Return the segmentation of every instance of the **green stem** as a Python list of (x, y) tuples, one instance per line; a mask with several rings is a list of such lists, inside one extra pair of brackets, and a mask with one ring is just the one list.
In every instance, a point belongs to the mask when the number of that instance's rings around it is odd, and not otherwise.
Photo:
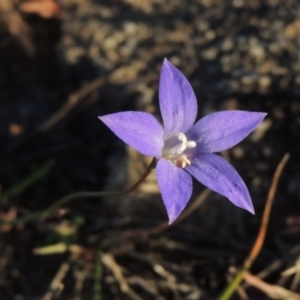
[(96, 259), (94, 281), (94, 293), (93, 300), (102, 300), (102, 285), (103, 269), (102, 261), (101, 260), (99, 250), (97, 253)]
[(248, 268), (244, 267), (239, 270), (239, 271), (235, 276), (233, 280), (230, 284), (226, 289), (224, 293), (223, 293), (219, 299), (220, 300), (226, 300), (230, 298), (237, 288), (241, 282), (243, 278), (244, 272), (248, 270), (246, 269)]
[(50, 160), (38, 170), (21, 182), (15, 185), (3, 193), (0, 197), (0, 204), (7, 204), (8, 200), (8, 198), (15, 196), (19, 194), (40, 180), (48, 174), (50, 169), (54, 166), (55, 162), (55, 160)]
[(14, 225), (27, 222), (39, 218), (45, 218), (49, 216), (54, 210), (76, 199), (85, 198), (94, 198), (106, 196), (106, 197), (115, 196), (120, 196), (128, 194), (135, 190), (147, 177), (150, 173), (153, 168), (155, 168), (156, 163), (156, 159), (154, 157), (150, 164), (137, 182), (127, 189), (122, 191), (116, 192), (110, 192), (112, 191), (104, 192), (85, 192), (73, 193), (66, 196), (60, 199), (56, 202), (45, 209), (41, 211), (35, 212), (19, 218), (9, 221), (4, 221), (0, 222), (0, 226), (3, 225)]

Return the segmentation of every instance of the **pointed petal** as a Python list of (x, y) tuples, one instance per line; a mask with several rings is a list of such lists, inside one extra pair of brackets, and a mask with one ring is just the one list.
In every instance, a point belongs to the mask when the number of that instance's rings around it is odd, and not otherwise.
[(158, 183), (162, 196), (163, 201), (166, 208), (169, 219), (169, 224), (171, 224), (179, 215), (185, 207), (191, 196), (192, 192), (192, 179), (190, 175), (182, 169), (178, 167), (174, 164), (167, 160), (161, 158), (158, 162), (156, 168), (156, 174)]
[(166, 59), (164, 59), (160, 78), (159, 89), (159, 98), (160, 108), (164, 124), (165, 131), (169, 133), (172, 132), (185, 132), (191, 128), (195, 121), (197, 113), (197, 101), (193, 90), (190, 84), (183, 74)]
[(162, 127), (159, 123), (151, 114), (144, 112), (123, 112), (105, 115), (98, 118), (103, 122), (121, 139), (126, 143), (136, 150), (145, 155), (149, 156), (160, 157), (161, 155), (164, 142), (163, 141), (164, 131)]
[(241, 208), (245, 209), (254, 214), (254, 211), (251, 199), (247, 188), (245, 184), (235, 169), (225, 160), (221, 157), (217, 155), (213, 154), (201, 154), (192, 160), (192, 164), (186, 167), (187, 171), (192, 175), (200, 182), (212, 190), (228, 198), (232, 203)]
[(197, 142), (198, 146), (197, 151), (201, 153), (206, 153), (219, 152), (230, 148), (234, 146), (242, 140), (259, 125), (267, 114), (258, 112), (251, 112), (234, 110), (232, 111), (224, 111), (213, 113), (204, 117), (195, 124), (187, 134), (188, 138)]

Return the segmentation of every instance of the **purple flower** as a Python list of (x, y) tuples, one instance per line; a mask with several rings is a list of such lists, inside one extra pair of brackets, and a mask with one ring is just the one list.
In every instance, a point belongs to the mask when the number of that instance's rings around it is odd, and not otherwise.
[(162, 69), (159, 86), (159, 101), (164, 127), (150, 114), (145, 112), (134, 112), (130, 111), (111, 114), (99, 117), (120, 139), (144, 155), (151, 156), (157, 158), (156, 174), (159, 187), (168, 215), (170, 224), (176, 219), (185, 207), (192, 194), (192, 176), (212, 190), (226, 197), (235, 205), (254, 213), (252, 202), (249, 193), (245, 184), (234, 168), (223, 158), (213, 153), (223, 151), (234, 146), (242, 140), (262, 122), (267, 113), (240, 111), (236, 110), (216, 112), (206, 116), (194, 124), (197, 113), (197, 101), (191, 85), (181, 72), (165, 58)]

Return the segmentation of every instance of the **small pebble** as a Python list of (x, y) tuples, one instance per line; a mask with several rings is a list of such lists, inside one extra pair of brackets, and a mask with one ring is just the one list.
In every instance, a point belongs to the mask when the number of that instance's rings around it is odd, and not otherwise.
[(268, 76), (261, 76), (260, 78), (259, 76), (258, 82), (260, 89), (265, 90), (269, 88), (272, 82), (271, 78)]
[(225, 38), (225, 39), (222, 44), (221, 46), (221, 50), (225, 52), (230, 51), (232, 50), (234, 46), (234, 42), (232, 38)]
[(240, 159), (244, 157), (245, 153), (243, 148), (239, 146), (237, 146), (233, 148), (232, 151), (233, 156), (237, 159)]
[(202, 51), (201, 54), (202, 57), (207, 60), (212, 60), (216, 59), (216, 58), (218, 54), (218, 49), (215, 47), (213, 47)]
[(265, 51), (263, 47), (257, 44), (258, 45), (254, 45), (250, 46), (250, 51), (249, 51), (251, 56), (259, 60), (262, 60), (265, 56)]

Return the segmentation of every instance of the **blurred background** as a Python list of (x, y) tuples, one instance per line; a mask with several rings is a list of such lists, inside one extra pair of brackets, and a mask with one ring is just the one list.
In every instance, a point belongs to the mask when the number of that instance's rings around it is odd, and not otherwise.
[[(166, 227), (167, 216), (161, 200), (153, 171), (137, 191), (125, 197), (111, 198), (79, 199), (53, 211), (47, 218), (36, 218), (26, 223), (2, 226), (0, 230), (0, 299), (30, 300), (39, 299), (162, 299), (213, 299), (223, 290), (235, 269), (241, 266), (255, 240), (274, 171), (285, 153), (289, 152), (291, 157), (281, 176), (274, 200), (266, 241), (251, 270), (262, 282), (257, 286), (244, 285), (232, 299), (269, 299), (274, 297), (261, 287), (269, 283), (269, 288), (279, 285), (295, 293), (292, 298), (284, 295), (276, 299), (297, 299), (300, 288), (297, 267), (300, 251), (300, 4), (297, 0), (20, 0), (0, 0), (0, 220), (12, 220), (44, 209), (69, 193), (106, 190), (122, 190), (135, 182), (151, 160), (128, 148), (97, 119), (99, 115), (128, 110), (149, 111), (159, 118), (157, 90), (162, 61), (165, 56), (188, 77), (198, 98), (199, 118), (214, 111), (233, 109), (268, 112), (267, 117), (258, 129), (236, 147), (222, 154), (239, 172), (249, 189), (256, 212), (254, 216), (234, 206), (222, 196), (214, 193), (207, 194), (187, 216), (172, 227)], [(192, 202), (197, 200), (205, 188), (195, 181)], [(290, 273), (281, 273), (290, 268)]]

